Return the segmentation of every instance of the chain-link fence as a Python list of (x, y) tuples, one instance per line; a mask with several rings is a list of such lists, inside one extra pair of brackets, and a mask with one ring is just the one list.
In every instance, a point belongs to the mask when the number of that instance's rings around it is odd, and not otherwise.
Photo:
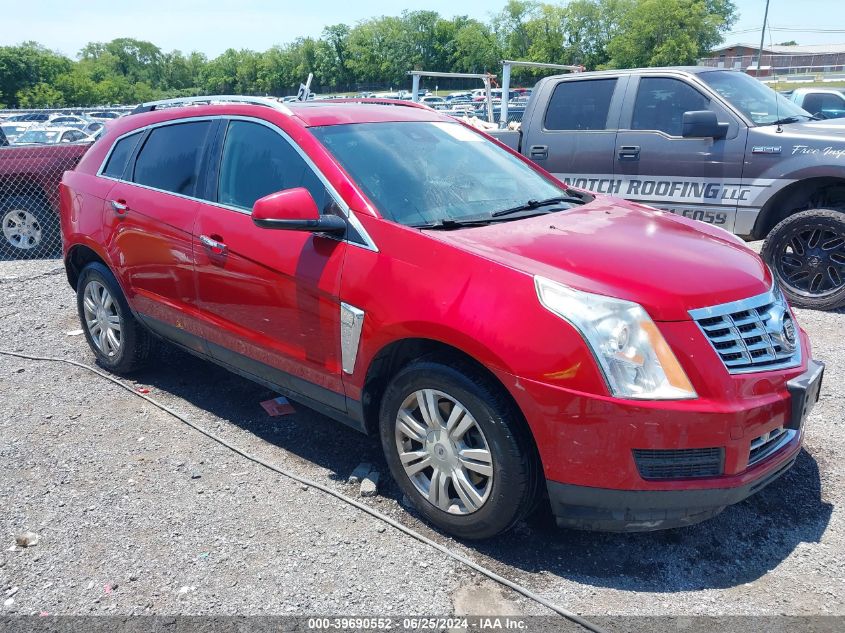
[(63, 143), (46, 145), (7, 145), (0, 147), (0, 246), (0, 260), (59, 257), (61, 253), (61, 238), (59, 218), (59, 186), (63, 173), (74, 168), (90, 145), (74, 143)]

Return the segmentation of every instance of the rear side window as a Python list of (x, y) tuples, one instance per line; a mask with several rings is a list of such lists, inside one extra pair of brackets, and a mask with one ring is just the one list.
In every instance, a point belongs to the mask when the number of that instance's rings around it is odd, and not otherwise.
[(332, 202), (324, 186), (314, 172), (291, 145), (277, 132), (261, 124), (244, 121), (231, 121), (228, 127), (220, 166), (218, 190), (218, 202), (250, 211), (255, 201), (262, 197), (282, 190), (300, 187), (306, 187), (314, 198), (318, 208), (324, 211), (327, 204)]
[(615, 79), (562, 81), (555, 87), (546, 113), (544, 127), (548, 130), (606, 130), (610, 103), (617, 83)]
[(683, 128), (682, 114), (689, 111), (709, 110), (709, 100), (689, 84), (676, 79), (648, 77), (640, 80), (632, 118), (631, 130), (658, 130), (674, 136), (681, 136)]
[(807, 94), (804, 99), (803, 106), (804, 110), (812, 114), (824, 113), (826, 111), (835, 111), (845, 109), (845, 98), (833, 94), (825, 93)]
[(136, 183), (187, 196), (193, 196), (195, 189), (205, 142), (211, 123), (206, 121), (170, 125), (152, 129), (136, 160), (133, 181)]
[(126, 170), (128, 161), (141, 137), (141, 133), (138, 132), (117, 141), (110, 155), (103, 171), (103, 175), (118, 179), (122, 179)]

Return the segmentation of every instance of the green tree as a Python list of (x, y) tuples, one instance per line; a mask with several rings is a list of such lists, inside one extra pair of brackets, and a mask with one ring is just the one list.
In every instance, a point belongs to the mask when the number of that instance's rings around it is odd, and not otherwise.
[(22, 107), (31, 108), (38, 108), (59, 107), (64, 105), (64, 98), (62, 93), (46, 83), (39, 83), (18, 92), (16, 96), (18, 104)]
[[(11, 107), (21, 106), (18, 94), (28, 94), (29, 89), (42, 84), (48, 87), (58, 75), (69, 71), (72, 67), (73, 63), (70, 59), (58, 54), (35, 42), (25, 42), (21, 45), (0, 47), (0, 101)], [(43, 93), (43, 86), (31, 94)]]
[(652, 66), (693, 64), (702, 56), (722, 40), (722, 35), (734, 22), (736, 13), (734, 5), (728, 0), (638, 0), (629, 10), (622, 15), (618, 32), (609, 43), (607, 48), (611, 66), (621, 68)]

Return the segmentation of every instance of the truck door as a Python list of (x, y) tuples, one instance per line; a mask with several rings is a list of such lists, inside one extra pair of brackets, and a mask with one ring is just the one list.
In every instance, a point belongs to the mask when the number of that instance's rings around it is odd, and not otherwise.
[[(728, 230), (733, 230), (738, 205), (751, 197), (751, 191), (742, 185), (742, 173), (747, 131), (726, 108), (710, 97), (705, 89), (681, 78), (664, 76), (631, 77), (621, 118), (620, 130), (616, 136), (615, 167), (614, 172), (622, 197), (659, 207), (685, 216), (715, 224)], [(682, 120), (684, 112), (709, 110), (715, 113), (719, 122), (728, 124), (727, 136), (723, 139), (682, 137)]]
[(545, 112), (536, 112), (530, 117), (522, 147), (525, 155), (569, 185), (603, 193), (618, 193), (613, 186), (613, 169), (618, 121), (628, 77), (604, 77), (590, 80), (566, 77), (555, 81), (545, 81), (539, 87), (539, 93), (532, 96), (538, 104), (547, 104)]

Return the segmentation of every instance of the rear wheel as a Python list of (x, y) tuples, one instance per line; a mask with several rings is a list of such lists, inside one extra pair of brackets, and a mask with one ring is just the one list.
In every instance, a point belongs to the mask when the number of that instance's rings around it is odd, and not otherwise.
[(13, 196), (3, 199), (0, 204), (0, 256), (4, 259), (29, 259), (39, 257), (53, 257), (58, 255), (61, 242), (58, 216), (48, 205), (38, 198), (30, 196)]
[(382, 401), (380, 423), (382, 445), (393, 477), (424, 517), (443, 530), (458, 537), (472, 539), (488, 538), (508, 529), (532, 508), (536, 497), (538, 474), (536, 460), (519, 412), (494, 382), (466, 363), (448, 364), (435, 360), (421, 360), (411, 364), (399, 372), (389, 385)]
[(761, 252), (762, 257), (774, 270), (789, 301), (793, 306), (822, 310), (830, 310), (845, 306), (845, 212), (825, 209), (812, 209), (791, 215), (775, 226), (768, 235)]
[(81, 271), (77, 285), (77, 301), (79, 317), (87, 341), (99, 364), (107, 369), (116, 373), (126, 373), (142, 367), (149, 360), (154, 348), (154, 338), (134, 317), (114, 276), (108, 268), (98, 263), (91, 263)]

